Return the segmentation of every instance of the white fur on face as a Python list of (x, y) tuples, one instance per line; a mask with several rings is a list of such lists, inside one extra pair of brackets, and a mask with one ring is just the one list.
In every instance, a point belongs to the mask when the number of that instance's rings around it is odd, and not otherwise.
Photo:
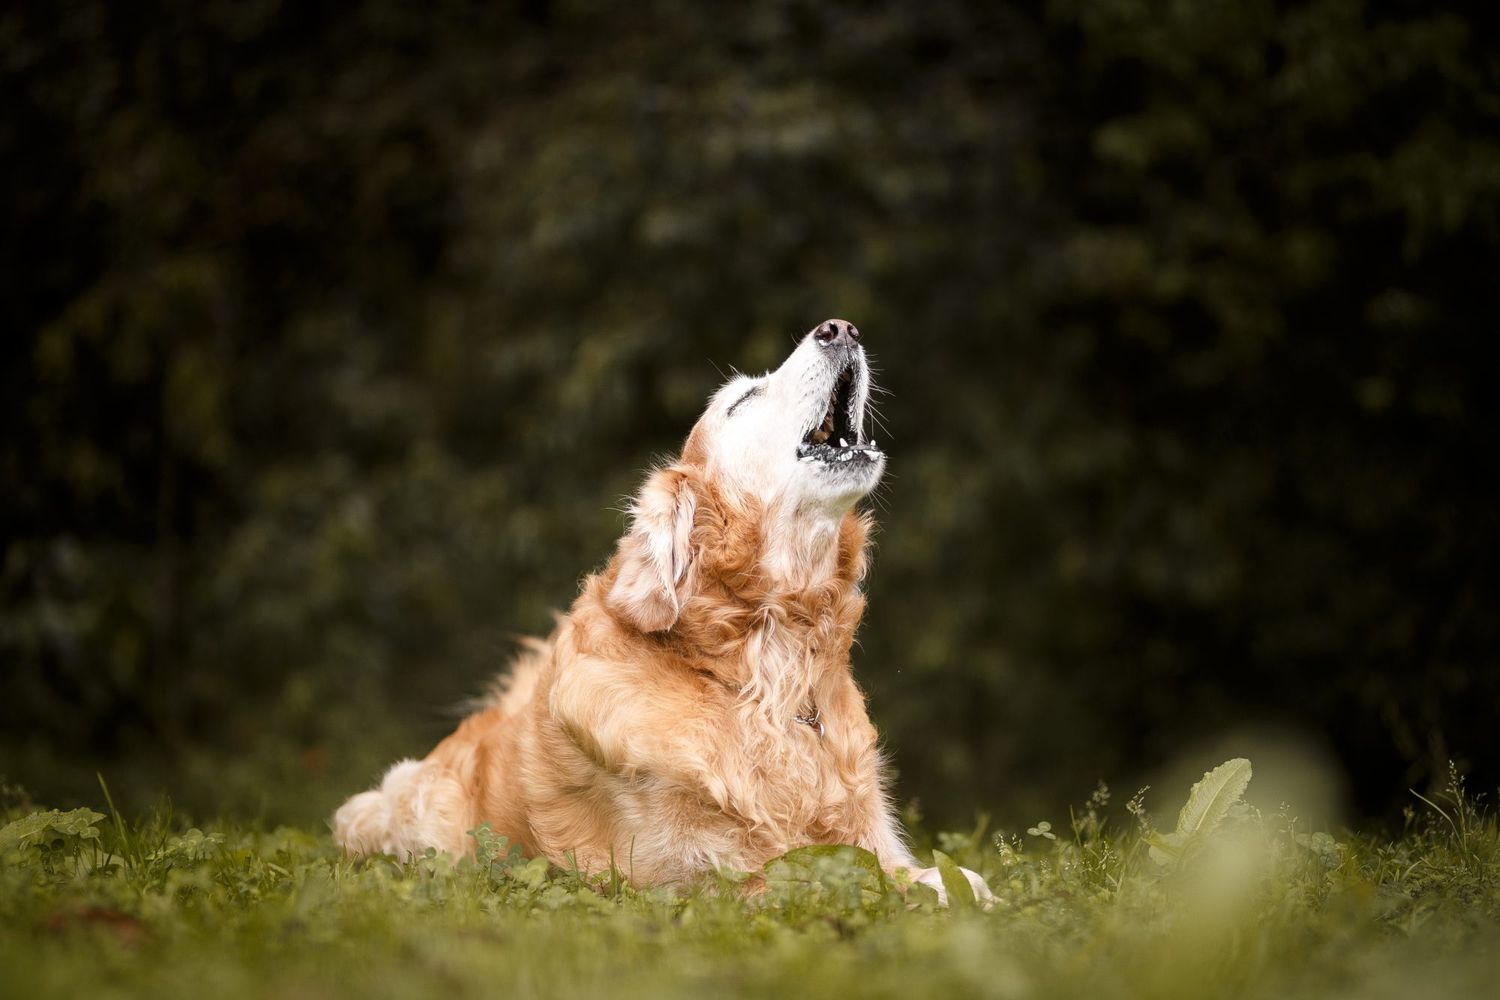
[[(714, 396), (698, 427), (706, 447), (709, 476), (723, 484), (789, 516), (837, 520), (876, 486), (885, 468), (885, 456), (870, 439), (864, 425), (871, 383), (863, 348), (856, 342), (821, 344), (811, 332), (777, 370), (758, 377), (741, 376), (728, 383)], [(821, 445), (813, 445), (808, 437), (818, 431), (833, 403), (835, 429)]]

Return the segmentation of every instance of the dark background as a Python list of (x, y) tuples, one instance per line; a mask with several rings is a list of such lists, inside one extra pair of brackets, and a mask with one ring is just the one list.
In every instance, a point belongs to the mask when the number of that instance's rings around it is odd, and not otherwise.
[(1455, 759), (1484, 788), (1497, 776), (1495, 363), (1481, 361), (1500, 314), (1500, 76), (1494, 4), (1465, 13), (1424, 3), (823, 2), (691, 3), (120, 2), (10, 3), (0, 15), (0, 294), (8, 329), (0, 343), (0, 772), (51, 803), (98, 799), (97, 770), (129, 804), (168, 794), (183, 809), (313, 821), (397, 754), (423, 754), (525, 633), (543, 632), (622, 529), (621, 503), (652, 459), (675, 448), (724, 372), (775, 367), (799, 333), (832, 314), (856, 321), (891, 393), (881, 405), (891, 466), (857, 667), (900, 772), (901, 801), (920, 795), (930, 821), (965, 822), (980, 808), (1013, 825), (1077, 799), (1100, 777), (1127, 783), (1184, 754), (1284, 743), (1315, 759), (1358, 818), (1388, 818)]

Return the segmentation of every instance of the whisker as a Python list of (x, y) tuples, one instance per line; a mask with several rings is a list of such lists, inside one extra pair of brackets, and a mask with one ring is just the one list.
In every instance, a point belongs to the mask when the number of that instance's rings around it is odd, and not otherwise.
[(877, 408), (872, 405), (867, 404), (866, 411), (872, 421), (877, 427), (883, 435), (895, 441), (895, 436), (881, 416)]

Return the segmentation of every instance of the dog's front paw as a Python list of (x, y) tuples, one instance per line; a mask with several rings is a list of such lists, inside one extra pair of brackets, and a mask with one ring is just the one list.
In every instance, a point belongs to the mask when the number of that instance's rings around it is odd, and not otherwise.
[[(947, 906), (949, 902), (947, 892), (943, 884), (940, 871), (936, 866), (928, 868), (907, 868), (913, 883), (928, 886), (936, 891), (940, 905)], [(961, 866), (959, 870), (968, 881), (978, 905), (985, 910), (991, 909), (995, 903), (995, 897), (985, 881), (979, 874)]]

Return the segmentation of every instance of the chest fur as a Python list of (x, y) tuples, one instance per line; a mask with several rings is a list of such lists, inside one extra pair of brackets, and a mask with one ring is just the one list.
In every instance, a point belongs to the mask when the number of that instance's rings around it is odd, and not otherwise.
[[(846, 658), (823, 653), (803, 636), (758, 633), (746, 644), (745, 685), (726, 710), (716, 770), (724, 782), (730, 803), (751, 829), (784, 843), (848, 842), (883, 797), (875, 731), (868, 718), (863, 697), (852, 678)], [(803, 721), (816, 716), (818, 725)]]

